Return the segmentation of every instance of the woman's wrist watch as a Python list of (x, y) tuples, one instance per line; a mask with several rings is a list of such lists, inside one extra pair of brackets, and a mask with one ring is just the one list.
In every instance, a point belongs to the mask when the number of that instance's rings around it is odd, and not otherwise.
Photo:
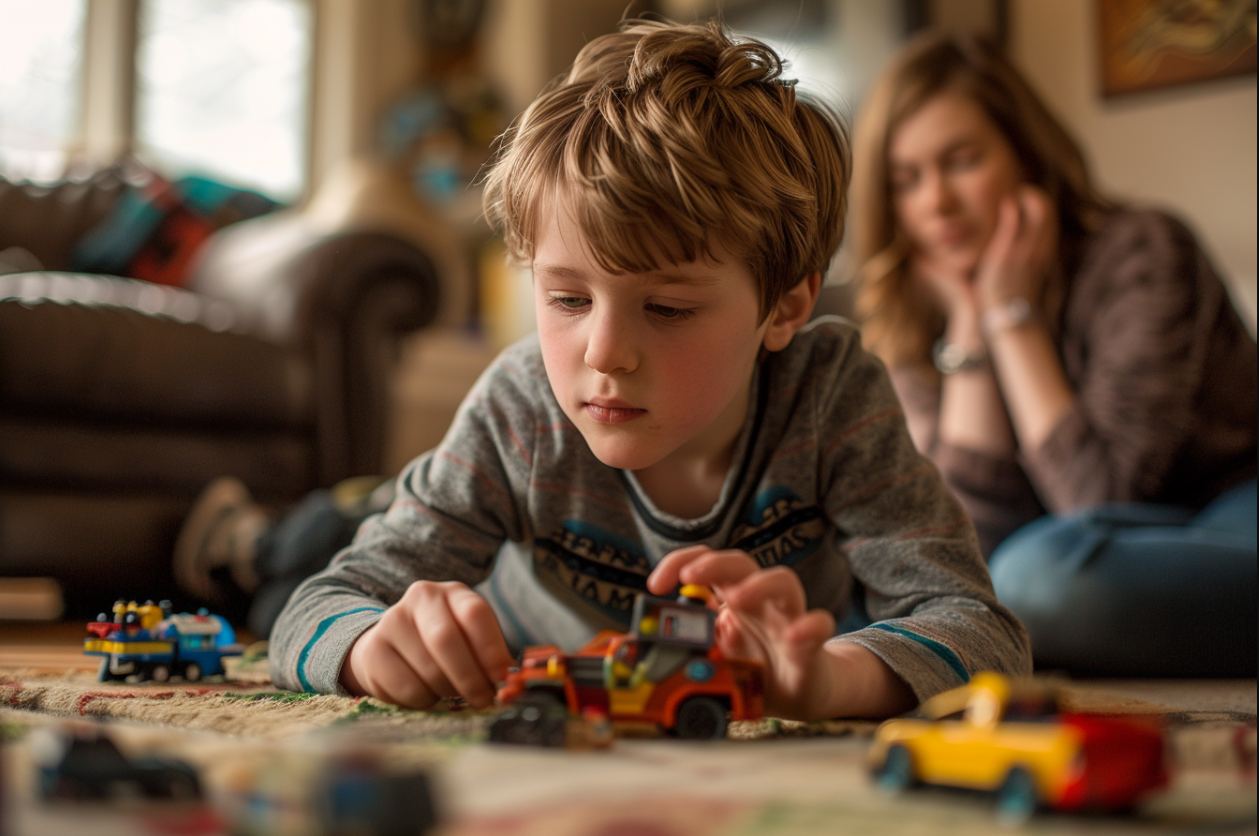
[(987, 352), (982, 349), (970, 351), (957, 344), (947, 342), (942, 336), (933, 346), (932, 357), (935, 367), (941, 374), (946, 375), (977, 370), (986, 367), (988, 359)]

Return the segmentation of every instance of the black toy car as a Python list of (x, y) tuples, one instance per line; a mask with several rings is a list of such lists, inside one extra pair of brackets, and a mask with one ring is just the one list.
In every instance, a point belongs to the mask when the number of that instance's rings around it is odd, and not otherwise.
[(33, 750), (38, 768), (38, 791), (44, 799), (104, 799), (130, 796), (161, 799), (189, 800), (201, 798), (201, 783), (195, 770), (183, 761), (148, 757), (132, 759), (125, 757), (112, 740), (98, 731), (57, 729), (43, 731), (33, 739)]

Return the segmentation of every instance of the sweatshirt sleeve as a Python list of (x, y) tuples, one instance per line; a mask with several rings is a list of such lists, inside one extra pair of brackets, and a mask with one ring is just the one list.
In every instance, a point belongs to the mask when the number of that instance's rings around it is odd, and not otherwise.
[(498, 550), (505, 541), (524, 539), (528, 523), (516, 485), (527, 482), (531, 458), (528, 447), (534, 437), (528, 380), (506, 354), (488, 369), (461, 406), (449, 432), (438, 447), (415, 460), (400, 474), (395, 499), (385, 512), (366, 519), (351, 545), (339, 553), (326, 569), (297, 587), (276, 623), (269, 648), (272, 680), (283, 689), (345, 694), (339, 683), (340, 670), (352, 644), (417, 580), (456, 581), (472, 586), (488, 577)]
[(1223, 287), (1189, 230), (1168, 216), (1152, 212), (1128, 212), (1116, 218), (1099, 236), (1076, 277), (1065, 333), (1082, 342), (1067, 353), (1085, 358), (1079, 369), (1067, 368), (1077, 390), (1074, 404), (1038, 449), (1023, 451), (1023, 465), (1047, 508), (1056, 513), (1112, 502), (1137, 501), (1160, 495), (1193, 426), (1196, 400), (1201, 388), (1212, 328), (1221, 305), (1229, 304)]
[(826, 511), (840, 532), (842, 548), (856, 580), (864, 586), (866, 608), (874, 624), (835, 640), (856, 642), (875, 653), (909, 685), (920, 701), (969, 680), (971, 674), (988, 669), (1019, 676), (1031, 672), (1030, 644), (1022, 624), (996, 600), (969, 518), (944, 484), (936, 467), (915, 449), (895, 393), (882, 363), (854, 344), (835, 362), (836, 376), (819, 404)]

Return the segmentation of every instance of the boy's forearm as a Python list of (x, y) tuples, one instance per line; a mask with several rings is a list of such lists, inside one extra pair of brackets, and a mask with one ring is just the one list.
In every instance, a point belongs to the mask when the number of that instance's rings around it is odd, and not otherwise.
[(884, 718), (903, 713), (915, 708), (917, 701), (911, 688), (877, 655), (861, 645), (848, 641), (829, 641), (822, 648), (829, 671), (831, 685), (829, 697), (819, 714), (821, 718), (852, 717)]

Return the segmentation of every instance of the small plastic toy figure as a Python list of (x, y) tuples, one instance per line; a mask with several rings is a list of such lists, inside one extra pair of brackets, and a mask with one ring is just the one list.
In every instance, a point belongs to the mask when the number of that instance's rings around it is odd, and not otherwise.
[(760, 719), (763, 715), (763, 666), (757, 661), (725, 658), (712, 639), (716, 614), (705, 605), (711, 593), (704, 587), (684, 586), (677, 601), (641, 594), (636, 598), (630, 634), (603, 631), (576, 654), (564, 654), (554, 645), (526, 647), (519, 667), (512, 668), (498, 694), (499, 703), (509, 706), (519, 701), (559, 704), (574, 716), (590, 710), (605, 714), (612, 722), (654, 723), (676, 736), (691, 739), (719, 739), (725, 735), (729, 720)]
[(162, 601), (158, 606), (147, 600), (143, 605), (119, 600), (114, 604), (112, 621), (103, 613), (86, 627), (94, 637), (84, 640), (84, 654), (102, 657), (97, 679), (102, 682), (123, 679), (130, 675), (162, 682), (179, 675), (189, 682), (224, 673), (223, 658), (242, 654), (244, 646), (236, 643), (235, 632), (223, 617), (209, 614), (204, 608), (195, 613), (172, 614), (170, 601)]
[(1013, 822), (1025, 820), (1040, 806), (1061, 810), (1125, 810), (1168, 783), (1163, 732), (1160, 726), (1094, 714), (1060, 712), (1053, 690), (1030, 683), (1017, 683), (993, 672), (977, 673), (968, 685), (935, 696), (918, 709), (922, 718), (896, 718), (881, 724), (867, 759), (877, 784), (887, 791), (899, 791), (919, 783), (996, 792), (1000, 817)]

